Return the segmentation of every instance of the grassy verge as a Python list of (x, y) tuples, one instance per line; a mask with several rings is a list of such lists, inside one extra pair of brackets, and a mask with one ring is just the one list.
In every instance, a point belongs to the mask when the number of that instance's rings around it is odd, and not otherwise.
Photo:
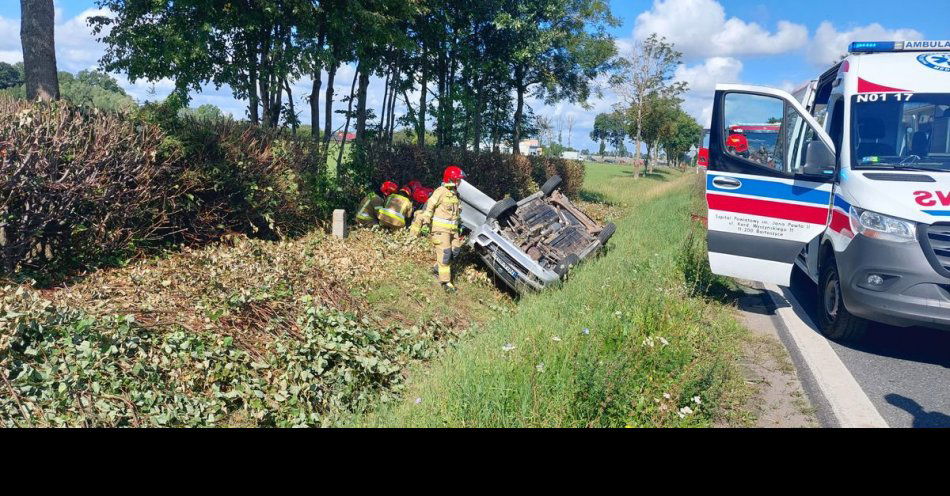
[(707, 426), (736, 416), (746, 389), (736, 366), (744, 331), (736, 322), (730, 307), (705, 296), (717, 280), (704, 270), (704, 248), (689, 217), (696, 207), (695, 177), (665, 170), (635, 181), (628, 166), (588, 165), (585, 200), (592, 203), (605, 203), (618, 210), (617, 230), (607, 255), (582, 266), (562, 288), (525, 298), (511, 317), (499, 319), (448, 352), (429, 369), (417, 371), (404, 402), (385, 406), (369, 417), (352, 420), (356, 425), (391, 426), (525, 427), (530, 426)]

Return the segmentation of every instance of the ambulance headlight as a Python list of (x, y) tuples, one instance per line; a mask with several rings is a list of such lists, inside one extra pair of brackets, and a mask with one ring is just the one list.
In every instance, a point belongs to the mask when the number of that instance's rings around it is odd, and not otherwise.
[(913, 222), (853, 207), (850, 212), (852, 231), (870, 238), (898, 242), (911, 242), (916, 240), (915, 232), (916, 227)]

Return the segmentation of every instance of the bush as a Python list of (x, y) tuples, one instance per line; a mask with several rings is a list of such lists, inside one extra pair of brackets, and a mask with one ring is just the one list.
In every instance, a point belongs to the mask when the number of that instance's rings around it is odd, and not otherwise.
[(36, 104), (0, 99), (0, 230), (3, 266), (7, 272), (20, 267), (49, 267), (71, 263), (86, 263), (98, 255), (121, 250), (138, 243), (155, 239), (172, 230), (169, 218), (191, 191), (174, 180), (182, 173), (178, 155), (158, 153), (164, 136), (157, 127), (135, 123), (113, 114), (96, 111), (83, 112), (62, 103)]
[(182, 157), (182, 174), (179, 178), (182, 187), (192, 192), (190, 208), (175, 220), (188, 240), (200, 242), (217, 238), (232, 231), (272, 239), (301, 234), (311, 227), (323, 209), (318, 208), (321, 195), (314, 191), (317, 181), (311, 175), (309, 166), (315, 159), (309, 142), (295, 139), (277, 130), (263, 128), (231, 120), (208, 121), (185, 116), (159, 122), (165, 132), (164, 153)]
[(397, 144), (391, 148), (380, 146), (370, 146), (363, 156), (372, 186), (389, 179), (404, 184), (410, 180), (417, 179), (428, 185), (440, 185), (443, 169), (450, 164), (457, 164), (466, 172), (468, 181), (493, 198), (500, 199), (506, 196), (520, 198), (533, 193), (551, 176), (559, 174), (563, 177), (562, 191), (575, 198), (579, 193), (584, 179), (583, 163), (548, 157), (527, 157), (488, 152), (477, 152), (461, 149), (436, 149)]
[(43, 280), (144, 249), (178, 242), (198, 243), (211, 241), (233, 232), (272, 239), (302, 233), (330, 208), (323, 193), (329, 182), (309, 170), (314, 160), (310, 144), (277, 131), (232, 121), (204, 122), (185, 117), (164, 105), (147, 105), (131, 115), (77, 108), (62, 102), (48, 104), (0, 99), (0, 242), (4, 272), (27, 270)]

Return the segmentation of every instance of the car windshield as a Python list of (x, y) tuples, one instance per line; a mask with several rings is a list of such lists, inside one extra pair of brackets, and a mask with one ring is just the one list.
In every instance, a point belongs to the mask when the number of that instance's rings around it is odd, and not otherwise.
[(855, 95), (852, 100), (852, 169), (902, 169), (944, 171), (950, 172), (950, 94), (889, 93)]

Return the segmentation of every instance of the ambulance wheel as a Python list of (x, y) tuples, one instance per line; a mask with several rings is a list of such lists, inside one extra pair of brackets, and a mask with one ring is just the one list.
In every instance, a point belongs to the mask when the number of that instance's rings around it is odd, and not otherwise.
[(487, 215), (487, 220), (490, 221), (499, 219), (513, 212), (517, 207), (517, 202), (511, 198), (505, 198), (505, 199), (498, 201), (490, 210)]
[(819, 280), (818, 297), (818, 308), (820, 331), (828, 338), (837, 341), (856, 341), (863, 337), (867, 329), (868, 321), (853, 315), (846, 308), (843, 299), (841, 289), (841, 283), (835, 259), (828, 256), (821, 265), (821, 276)]
[(548, 196), (560, 186), (562, 182), (562, 178), (558, 175), (555, 175), (550, 178), (542, 185), (541, 190), (544, 196)]

